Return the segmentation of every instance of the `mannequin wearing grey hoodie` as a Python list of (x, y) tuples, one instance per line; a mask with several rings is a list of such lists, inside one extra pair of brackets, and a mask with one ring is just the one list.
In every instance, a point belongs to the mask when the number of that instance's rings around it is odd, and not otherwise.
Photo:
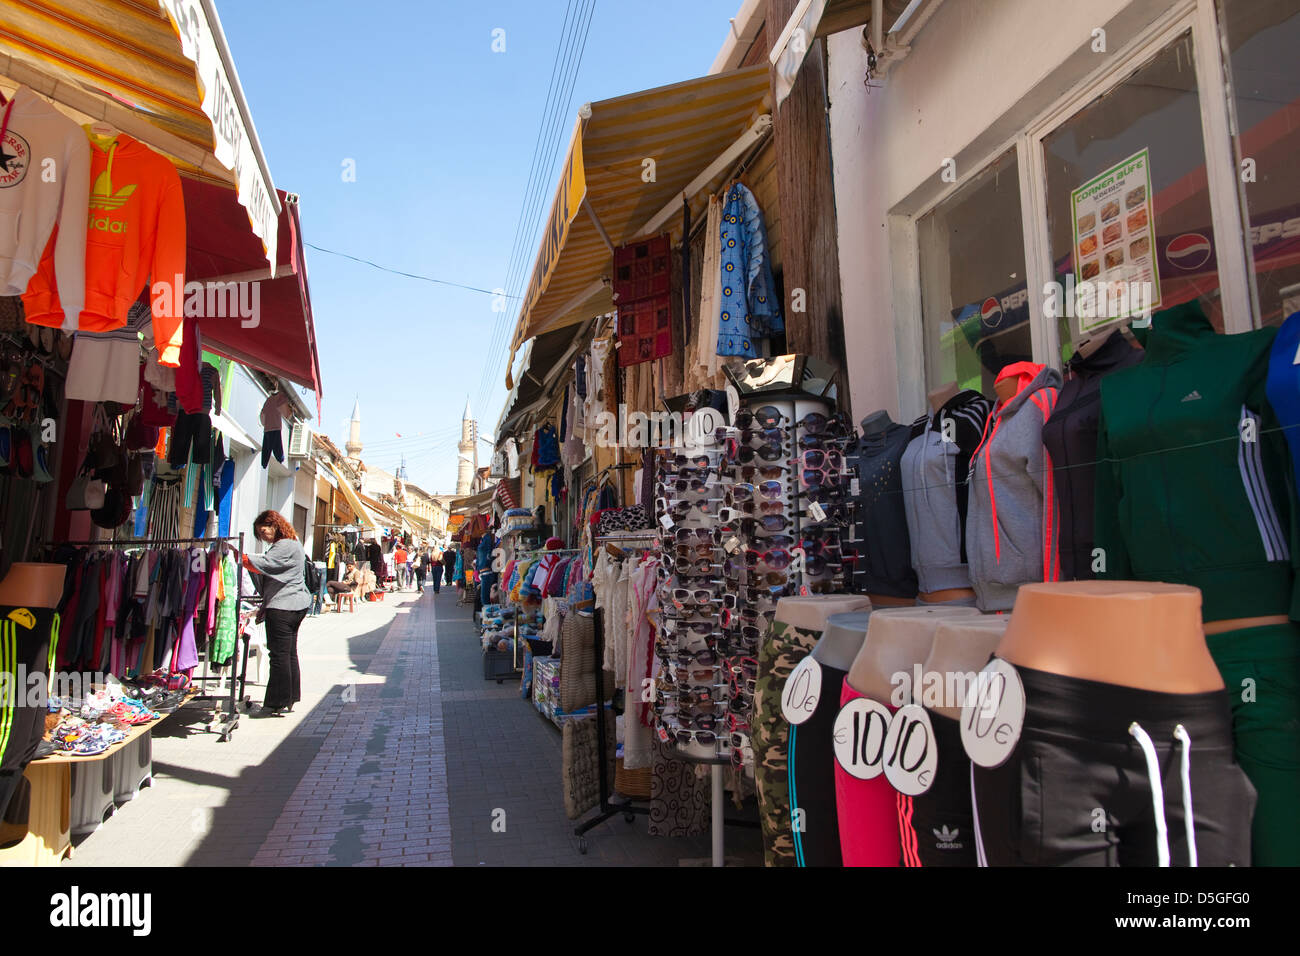
[(1058, 538), (1059, 525), (1050, 459), (1042, 441), (1042, 427), (1052, 414), (1063, 379), (1056, 369), (1028, 362), (1011, 363), (998, 374), (995, 385), (1002, 400), (989, 418), (980, 445), (972, 459), (966, 536), (970, 574), (980, 610), (989, 611), (1011, 610), (1020, 584), (1059, 579)]

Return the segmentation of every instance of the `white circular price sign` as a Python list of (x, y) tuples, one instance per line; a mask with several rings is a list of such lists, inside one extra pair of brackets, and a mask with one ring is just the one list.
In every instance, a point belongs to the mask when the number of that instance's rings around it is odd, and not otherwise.
[(884, 774), (897, 791), (909, 796), (915, 796), (927, 792), (934, 783), (938, 760), (936, 741), (929, 715), (921, 706), (909, 704), (900, 708), (893, 716), (884, 745)]
[(782, 713), (784, 717), (790, 724), (797, 725), (806, 722), (812, 715), (820, 698), (822, 690), (822, 672), (818, 662), (808, 655), (795, 667), (786, 681), (781, 697)]
[(1026, 696), (1022, 682), (1015, 667), (1006, 661), (995, 658), (979, 674), (975, 683), (968, 690), (963, 708), (960, 727), (962, 742), (966, 753), (976, 765), (994, 769), (1004, 763), (1015, 750), (1023, 729), (1026, 711)]
[(858, 779), (872, 779), (882, 774), (886, 742), (892, 719), (890, 712), (882, 703), (866, 698), (857, 698), (844, 705), (837, 716), (833, 730), (833, 743), (836, 760), (846, 772)]

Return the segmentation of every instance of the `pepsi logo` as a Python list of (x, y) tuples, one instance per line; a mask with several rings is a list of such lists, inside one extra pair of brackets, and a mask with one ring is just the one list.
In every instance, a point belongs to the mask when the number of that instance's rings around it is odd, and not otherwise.
[(1210, 240), (1204, 235), (1197, 233), (1186, 233), (1176, 237), (1169, 242), (1165, 249), (1166, 257), (1172, 265), (1185, 270), (1195, 270), (1208, 262), (1213, 250)]
[(1003, 311), (998, 298), (992, 296), (983, 301), (981, 308), (981, 316), (982, 324), (988, 328), (995, 328), (999, 326), (1003, 317)]

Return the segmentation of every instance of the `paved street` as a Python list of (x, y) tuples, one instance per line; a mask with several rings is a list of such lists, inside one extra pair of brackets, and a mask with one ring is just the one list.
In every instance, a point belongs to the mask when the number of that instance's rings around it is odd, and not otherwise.
[[(154, 734), (154, 784), (78, 845), (70, 866), (175, 865), (669, 865), (709, 855), (709, 838), (667, 839), (648, 836), (644, 815), (628, 826), (619, 816), (588, 834), (589, 855), (581, 856), (562, 806), (560, 732), (518, 696), (517, 685), (483, 681), (480, 652), (469, 609), (457, 607), (455, 592), (389, 595), (387, 601), (304, 621), (300, 637), (304, 699), (292, 715), (264, 720), (244, 719), (228, 744), (205, 732), (202, 710), (183, 711), (162, 724)], [(728, 854), (757, 860), (755, 831), (728, 828)], [(494, 811), (505, 811), (505, 832), (493, 831)], [(249, 689), (257, 701), (261, 685)]]

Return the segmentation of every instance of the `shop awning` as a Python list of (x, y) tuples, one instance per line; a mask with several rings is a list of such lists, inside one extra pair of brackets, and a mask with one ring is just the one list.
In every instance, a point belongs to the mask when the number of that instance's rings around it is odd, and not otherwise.
[(770, 87), (767, 67), (757, 66), (591, 103), (578, 120), (512, 340), (509, 362), (527, 339), (571, 325), (613, 310), (612, 291), (605, 279), (612, 273), (612, 248), (658, 232), (675, 217), (680, 218), (683, 193), (690, 198), (710, 180), (696, 181), (709, 170), (725, 171), (724, 153), (740, 153), (764, 134), (770, 122), (762, 105)]
[(586, 344), (582, 335), (570, 327), (543, 334), (529, 341), (525, 359), (522, 365), (518, 381), (514, 384), (494, 433), (499, 444), (512, 435), (512, 429), (530, 411), (549, 397), (547, 390), (552, 381), (563, 371), (568, 359)]
[(351, 486), (350, 482), (338, 470), (335, 466), (327, 463), (327, 466), (334, 476), (338, 487), (351, 507), (355, 515), (357, 522), (366, 527), (374, 528), (379, 525), (373, 518), (370, 512), (362, 502), (358, 494)]
[(454, 499), (451, 504), (451, 514), (472, 516), (478, 514), (491, 506), (496, 490), (495, 486), (486, 491)]
[(276, 267), (281, 206), (212, 0), (6, 0), (0, 7), (0, 73), (94, 120), (107, 122), (171, 157), (178, 166), (236, 187), (239, 205), (246, 211), (245, 224), (262, 242), (266, 264)]
[[(314, 390), (319, 404), (321, 393), (319, 364), (298, 205), (284, 193), (277, 246), (278, 267), (272, 279), (258, 240), (248, 229), (243, 211), (232, 188), (182, 177), (187, 221), (187, 280), (206, 283), (209, 303), (218, 307), (214, 310), (206, 307), (200, 323), (204, 347), (269, 374), (280, 376)], [(244, 305), (257, 304), (252, 318), (228, 314), (236, 310), (223, 306), (238, 299)], [(223, 293), (217, 283), (250, 283), (243, 289), (232, 287)]]
[(521, 478), (506, 478), (499, 483), (496, 490), (495, 500), (499, 502), (507, 510), (521, 507)]

